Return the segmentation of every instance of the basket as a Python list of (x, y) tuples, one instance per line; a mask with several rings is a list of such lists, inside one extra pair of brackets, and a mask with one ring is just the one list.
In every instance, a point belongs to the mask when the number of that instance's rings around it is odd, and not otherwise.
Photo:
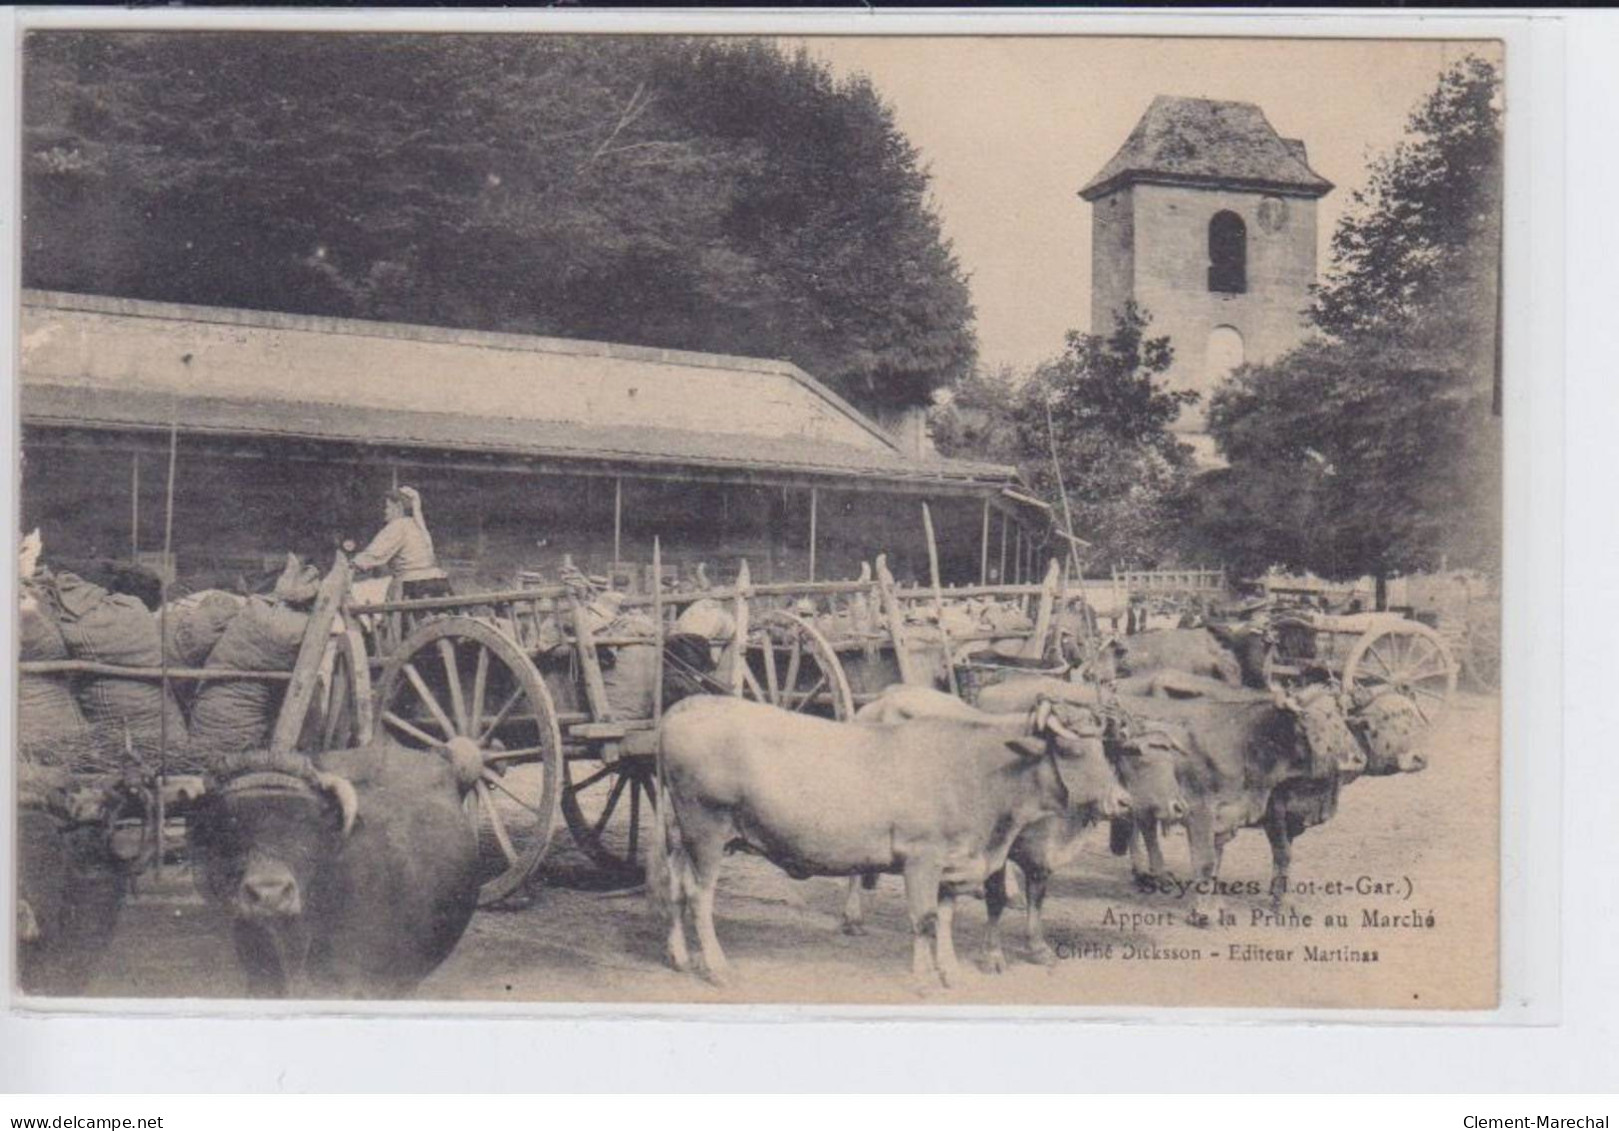
[(1011, 677), (1025, 678), (1042, 677), (1066, 679), (1071, 669), (1067, 664), (1032, 667), (983, 659), (967, 659), (958, 662), (955, 667), (957, 685), (962, 699), (971, 705), (976, 705), (981, 692), (986, 688), (1002, 682)]

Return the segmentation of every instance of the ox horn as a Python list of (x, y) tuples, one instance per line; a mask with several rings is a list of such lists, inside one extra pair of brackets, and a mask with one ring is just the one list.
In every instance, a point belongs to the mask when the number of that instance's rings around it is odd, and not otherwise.
[(342, 831), (345, 838), (349, 835), (358, 815), (359, 804), (356, 790), (351, 782), (337, 774), (326, 772), (316, 772), (315, 777), (316, 784), (322, 789), (331, 793), (338, 802), (342, 818)]
[(1081, 737), (1070, 729), (1055, 716), (1051, 699), (1040, 698), (1035, 709), (1034, 730), (1038, 733), (1048, 733), (1072, 741), (1078, 741)]

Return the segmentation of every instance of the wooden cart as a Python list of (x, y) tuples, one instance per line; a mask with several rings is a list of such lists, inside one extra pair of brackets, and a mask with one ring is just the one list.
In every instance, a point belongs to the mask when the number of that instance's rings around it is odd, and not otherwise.
[(1456, 689), (1458, 666), (1449, 646), (1437, 632), (1420, 622), (1392, 613), (1365, 613), (1342, 615), (1291, 611), (1273, 616), (1268, 630), (1273, 640), (1265, 659), (1265, 678), (1272, 686), (1288, 686), (1302, 678), (1312, 666), (1336, 676), (1348, 690), (1368, 697), (1392, 689), (1410, 698), (1425, 723), (1432, 723)]
[[(21, 672), (64, 678), (95, 676), (155, 682), (257, 681), (287, 685), (268, 744), (273, 752), (310, 754), (368, 744), (373, 733), (370, 669), (362, 634), (340, 615), (348, 593), (350, 574), (347, 560), (340, 557), (317, 593), (293, 669), (286, 671), (251, 671), (220, 668), (135, 667), (83, 660), (24, 661), (18, 665)], [(108, 862), (132, 875), (162, 864), (167, 825), (181, 820), (204, 793), (207, 781), (177, 749), (135, 752), (130, 746), (120, 758), (116, 740), (107, 739), (112, 751), (98, 751), (97, 768), (71, 767), (74, 824), (99, 824), (105, 831)]]
[[(621, 597), (613, 602), (618, 615), (640, 614), (645, 631), (609, 635), (589, 592), (561, 585), (351, 607), (350, 618), (376, 626), (370, 635), (377, 730), (407, 747), (423, 749), (451, 746), (482, 761), (482, 772), (468, 799), (488, 867), (480, 902), (495, 903), (519, 891), (547, 852), (561, 817), (578, 846), (612, 881), (638, 883), (656, 795), (654, 753), (662, 702), (664, 645), (682, 609), (704, 599), (723, 605), (733, 626), (727, 639), (712, 642), (718, 657), (711, 671), (693, 670), (704, 691), (734, 694), (789, 709), (846, 720), (855, 706), (837, 654), (810, 619), (770, 602), (799, 602), (828, 591), (828, 586), (753, 586), (744, 562), (734, 586), (702, 593)], [(627, 709), (610, 694), (611, 665), (636, 654), (654, 659), (649, 701)]]
[[(754, 585), (744, 561), (732, 586), (692, 594), (623, 595), (614, 601), (618, 616), (639, 615), (644, 631), (609, 635), (595, 611), (592, 593), (561, 585), (350, 607), (348, 620), (374, 626), (368, 638), (375, 677), (375, 728), (399, 743), (424, 750), (454, 744), (483, 763), (470, 800), (488, 867), (481, 901), (495, 903), (519, 890), (546, 854), (561, 818), (576, 843), (608, 880), (629, 884), (640, 881), (656, 790), (656, 729), (661, 715), (666, 642), (682, 611), (699, 601), (716, 602), (729, 615), (730, 635), (712, 643), (717, 656), (712, 670), (687, 672), (705, 692), (737, 695), (783, 708), (843, 721), (893, 681), (933, 685), (939, 669), (906, 630), (911, 609), (971, 598), (1023, 601), (1031, 608), (1033, 628), (1020, 634), (1026, 656), (1046, 656), (1059, 597), (1055, 565), (1043, 586), (980, 587), (942, 591), (899, 588), (880, 558), (876, 569), (853, 581)], [(610, 664), (639, 649), (656, 661), (650, 700), (626, 710), (609, 691)], [(953, 660), (952, 679), (990, 641), (935, 634), (933, 645)]]
[[(434, 757), (475, 758), (481, 770), (466, 800), (486, 863), (479, 903), (495, 904), (519, 892), (545, 856), (560, 823), (608, 882), (632, 884), (641, 879), (655, 796), (656, 729), (663, 709), (664, 647), (683, 610), (700, 601), (714, 602), (729, 616), (729, 633), (711, 643), (713, 663), (687, 672), (701, 691), (742, 696), (782, 708), (844, 721), (891, 682), (953, 685), (967, 694), (1003, 669), (1024, 670), (1052, 656), (1060, 597), (1055, 564), (1042, 585), (929, 589), (897, 587), (883, 560), (854, 581), (754, 585), (744, 561), (732, 586), (694, 593), (615, 596), (613, 611), (639, 620), (640, 631), (614, 633), (596, 607), (597, 592), (556, 585), (439, 598), (354, 603), (347, 563), (341, 557), (322, 584), (292, 672), (125, 668), (71, 661), (24, 665), (25, 669), (178, 680), (254, 679), (288, 684), (271, 740), (272, 749), (310, 753), (368, 744), (377, 734)], [(945, 607), (965, 601), (997, 601), (1025, 607), (1031, 627), (953, 636), (943, 625)], [(613, 666), (636, 654), (653, 662), (650, 697), (627, 707), (610, 692)], [(189, 778), (180, 793), (196, 792)]]

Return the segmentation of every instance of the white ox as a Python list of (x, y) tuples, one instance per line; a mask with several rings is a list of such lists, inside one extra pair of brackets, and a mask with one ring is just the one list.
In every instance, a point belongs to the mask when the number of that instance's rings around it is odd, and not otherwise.
[(1067, 808), (1071, 792), (1096, 804), (1115, 803), (1122, 793), (1106, 760), (1063, 726), (1046, 704), (1011, 725), (997, 721), (925, 719), (892, 725), (841, 724), (729, 697), (700, 696), (681, 702), (665, 716), (660, 733), (658, 826), (650, 861), (648, 894), (669, 917), (668, 956), (678, 970), (690, 968), (685, 919), (691, 916), (709, 979), (724, 985), (730, 970), (713, 928), (714, 899), (721, 864), (728, 850), (740, 849), (765, 856), (795, 878), (891, 873), (904, 875), (913, 936), (912, 975), (919, 989), (952, 982), (958, 971), (951, 928), (957, 892), (974, 888), (1003, 866), (1013, 839), (1029, 823)]

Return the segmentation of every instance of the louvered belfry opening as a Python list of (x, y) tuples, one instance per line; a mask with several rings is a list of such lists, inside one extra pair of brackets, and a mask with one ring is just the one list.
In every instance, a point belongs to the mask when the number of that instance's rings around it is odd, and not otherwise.
[(1208, 289), (1212, 292), (1236, 294), (1245, 293), (1247, 289), (1246, 270), (1246, 225), (1240, 216), (1230, 211), (1220, 211), (1213, 216), (1209, 224), (1208, 237), (1209, 266), (1208, 271)]

